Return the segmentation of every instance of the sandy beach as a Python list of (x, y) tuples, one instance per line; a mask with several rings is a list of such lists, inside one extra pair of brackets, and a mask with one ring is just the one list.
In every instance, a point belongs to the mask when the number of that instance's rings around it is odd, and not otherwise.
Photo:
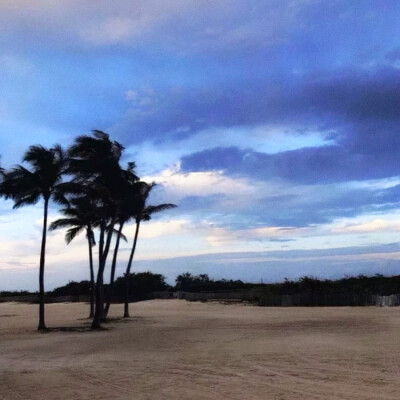
[(86, 329), (88, 306), (84, 304), (52, 304), (46, 306), (48, 327), (53, 328), (47, 333), (36, 333), (37, 306), (12, 303), (0, 304), (0, 400), (107, 399), (253, 399), (298, 400), (302, 399), (395, 400), (400, 399), (400, 313), (398, 308), (265, 308), (239, 304), (229, 305), (214, 303), (191, 303), (181, 300), (154, 300), (131, 305), (131, 320), (121, 320), (122, 305), (113, 305), (111, 315), (112, 319), (103, 331), (91, 332)]

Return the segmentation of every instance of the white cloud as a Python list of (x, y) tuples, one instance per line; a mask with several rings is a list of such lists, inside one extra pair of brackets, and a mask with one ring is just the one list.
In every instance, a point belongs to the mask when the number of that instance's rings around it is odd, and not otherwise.
[[(151, 239), (168, 235), (174, 235), (183, 232), (190, 225), (190, 221), (186, 219), (175, 219), (177, 220), (157, 221), (153, 221), (142, 223), (140, 229), (140, 239)], [(126, 235), (129, 241), (134, 237), (136, 226), (132, 224), (127, 226), (124, 230), (125, 237)]]
[(376, 218), (360, 223), (351, 223), (339, 224), (331, 229), (333, 233), (368, 233), (377, 232), (400, 231), (400, 219), (394, 220), (388, 220), (381, 218)]
[(253, 186), (248, 183), (245, 179), (233, 179), (226, 176), (220, 171), (191, 172), (185, 174), (180, 172), (180, 167), (178, 163), (175, 167), (167, 168), (158, 175), (154, 176), (146, 176), (141, 179), (149, 182), (153, 181), (162, 185), (165, 190), (165, 195), (170, 201), (175, 202), (185, 197), (192, 196), (204, 196), (218, 194), (223, 194), (239, 196), (245, 194), (250, 194), (255, 190)]

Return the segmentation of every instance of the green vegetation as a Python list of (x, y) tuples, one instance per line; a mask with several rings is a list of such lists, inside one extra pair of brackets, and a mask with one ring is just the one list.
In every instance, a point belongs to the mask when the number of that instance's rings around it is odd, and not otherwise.
[(356, 277), (347, 277), (337, 280), (323, 280), (311, 277), (303, 277), (296, 281), (286, 280), (282, 283), (264, 285), (263, 290), (267, 293), (279, 295), (287, 295), (303, 293), (314, 294), (333, 294), (346, 293), (361, 294), (390, 295), (396, 293), (400, 293), (400, 276), (387, 277), (378, 274), (371, 277), (360, 275)]
[[(138, 301), (146, 298), (148, 294), (154, 292), (164, 291), (170, 289), (172, 289), (166, 284), (164, 275), (158, 274), (154, 274), (150, 272), (144, 272), (140, 273), (136, 273), (130, 274), (128, 278), (129, 284), (128, 301)], [(124, 301), (126, 304), (126, 277), (121, 277), (116, 279), (114, 287), (114, 295), (116, 300)]]
[(176, 282), (175, 289), (178, 290), (190, 292), (209, 291), (233, 290), (242, 289), (247, 289), (252, 288), (259, 285), (252, 283), (245, 283), (240, 280), (214, 280), (210, 278), (207, 274), (193, 275), (190, 273), (185, 273), (180, 275), (176, 278)]
[[(371, 277), (362, 275), (355, 277), (347, 277), (337, 280), (323, 280), (311, 277), (303, 277), (296, 281), (286, 280), (281, 283), (262, 284), (258, 283), (245, 283), (239, 280), (213, 280), (207, 274), (193, 275), (189, 273), (185, 273), (178, 276), (174, 287), (168, 285), (163, 275), (149, 272), (131, 273), (129, 279), (129, 300), (140, 300), (146, 297), (150, 292), (170, 291), (202, 292), (206, 291), (215, 292), (253, 289), (261, 295), (325, 294), (344, 294), (375, 295), (388, 295), (400, 293), (400, 275), (390, 277), (386, 277), (378, 274)], [(90, 295), (91, 285), (89, 281), (71, 282), (48, 293), (49, 296), (59, 296)], [(125, 277), (119, 277), (114, 282), (113, 300), (121, 302), (125, 301)], [(26, 291), (16, 292), (5, 291), (0, 292), (0, 296), (6, 297), (11, 296), (20, 296), (34, 294)], [(109, 289), (109, 285), (105, 285), (106, 293)]]
[(70, 281), (67, 285), (59, 287), (48, 293), (48, 295), (56, 297), (61, 296), (90, 296), (92, 288), (90, 281), (84, 280), (85, 281), (78, 282)]
[(268, 294), (275, 295), (314, 294), (338, 294), (342, 293), (363, 294), (388, 295), (396, 293), (400, 293), (400, 276), (386, 277), (378, 274), (374, 276), (370, 277), (362, 275), (355, 277), (346, 277), (336, 280), (320, 279), (312, 277), (303, 277), (295, 281), (286, 279), (281, 283), (271, 283), (267, 284), (253, 283), (245, 283), (239, 280), (211, 280), (207, 274), (193, 275), (189, 273), (185, 273), (177, 276), (175, 289), (189, 292), (210, 291), (235, 290), (242, 289), (257, 289), (257, 293), (264, 295)]

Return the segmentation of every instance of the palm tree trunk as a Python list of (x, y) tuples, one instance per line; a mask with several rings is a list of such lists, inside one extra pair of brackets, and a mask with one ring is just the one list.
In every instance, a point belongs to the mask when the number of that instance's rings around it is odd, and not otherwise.
[(89, 318), (93, 318), (94, 316), (94, 306), (95, 284), (94, 277), (93, 258), (93, 254), (92, 250), (93, 242), (93, 233), (90, 227), (88, 227), (88, 233), (87, 231), (88, 236), (89, 256), (90, 278), (91, 285), (90, 298), (90, 313)]
[(95, 313), (92, 324), (91, 329), (97, 329), (101, 328), (101, 323), (104, 318), (104, 293), (103, 278), (107, 257), (109, 250), (113, 231), (115, 223), (114, 220), (110, 224), (110, 228), (107, 233), (106, 241), (104, 244), (104, 240), (106, 228), (103, 224), (100, 230), (99, 249), (99, 267), (97, 276), (96, 287), (96, 303)]
[(107, 236), (105, 246), (103, 252), (104, 260), (104, 264), (105, 264), (109, 251), (113, 233), (115, 224), (115, 219), (110, 223), (110, 227), (107, 233)]
[(129, 318), (129, 280), (132, 263), (136, 248), (139, 231), (140, 224), (140, 220), (136, 220), (136, 228), (134, 240), (127, 267), (125, 277), (125, 293), (124, 314), (124, 318)]
[(97, 329), (101, 328), (101, 324), (103, 308), (103, 303), (104, 305), (103, 298), (104, 293), (103, 284), (103, 275), (104, 265), (103, 260), (104, 244), (105, 226), (100, 226), (99, 249), (99, 264), (96, 282), (96, 292), (95, 311), (92, 323), (91, 329)]
[(46, 239), (47, 229), (48, 209), (48, 205), (49, 199), (45, 197), (44, 202), (44, 215), (42, 236), (41, 251), (40, 258), (39, 281), (39, 321), (38, 330), (46, 330), (45, 319), (45, 308), (44, 279), (45, 257)]
[(110, 281), (108, 293), (108, 297), (104, 312), (104, 319), (106, 319), (108, 314), (112, 297), (113, 293), (113, 287), (115, 276), (115, 272), (116, 268), (117, 258), (119, 247), (121, 235), (124, 224), (125, 223), (120, 223), (119, 230), (118, 230), (116, 242), (113, 257), (111, 269)]

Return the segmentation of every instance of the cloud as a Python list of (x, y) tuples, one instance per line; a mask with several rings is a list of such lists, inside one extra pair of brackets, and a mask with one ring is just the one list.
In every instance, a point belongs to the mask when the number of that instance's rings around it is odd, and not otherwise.
[[(170, 219), (172, 220), (160, 221), (151, 221), (141, 225), (140, 232), (140, 239), (151, 239), (164, 236), (176, 235), (182, 232), (187, 232), (188, 228), (190, 224), (190, 221), (186, 219)], [(130, 241), (134, 236), (136, 226), (134, 225), (129, 225), (124, 229), (124, 233)]]
[[(348, 246), (352, 242), (393, 240), (398, 226), (386, 216), (400, 206), (399, 127), (400, 88), (398, 2), (389, 0), (378, 7), (371, 1), (364, 2), (305, 0), (262, 0), (255, 2), (195, 0), (118, 0), (112, 4), (104, 0), (94, 3), (65, 0), (11, 1), (0, 1), (0, 64), (4, 73), (0, 83), (1, 149), (3, 165), (16, 161), (32, 141), (49, 145), (58, 141), (68, 145), (76, 135), (97, 127), (109, 132), (129, 148), (129, 158), (138, 162), (140, 175), (160, 183), (152, 195), (151, 202), (175, 202), (180, 207), (143, 226), (143, 238), (138, 249), (138, 259), (176, 255), (245, 249), (276, 248), (286, 243), (290, 246), (333, 246), (333, 242)], [(33, 218), (13, 222), (13, 229), (3, 228), (2, 235), (11, 240), (7, 248), (13, 256), (6, 262), (34, 262), (37, 258), (39, 242), (28, 242), (39, 235), (41, 212)], [(70, 268), (61, 258), (70, 259), (86, 269), (86, 245), (84, 236), (66, 248), (61, 231), (49, 235), (49, 264), (57, 270)], [(341, 261), (344, 266), (340, 271), (355, 269), (356, 258), (336, 258), (329, 261), (329, 269)], [(307, 271), (320, 271), (322, 259), (309, 260), (309, 255), (300, 254)], [(24, 259), (12, 242), (19, 236), (32, 259)], [(362, 260), (364, 271), (378, 266), (374, 261)], [(3, 227), (9, 224), (9, 214), (2, 213)], [(293, 267), (282, 261), (280, 274)], [(259, 264), (248, 263), (256, 277)], [(264, 276), (272, 265), (265, 265)]]
[[(246, 182), (247, 189), (241, 191), (237, 190), (209, 194), (206, 188), (203, 193), (194, 191), (190, 193), (182, 191), (179, 200), (171, 195), (168, 189), (162, 191), (162, 195), (158, 200), (164, 201), (171, 198), (179, 205), (178, 213), (190, 214), (195, 218), (205, 218), (212, 215), (220, 227), (229, 227), (237, 229), (254, 228), (258, 226), (287, 226), (304, 227), (329, 223), (338, 218), (351, 217), (371, 214), (382, 215), (398, 208), (400, 204), (399, 195), (400, 186), (397, 179), (342, 182), (326, 184), (316, 182), (311, 184), (305, 184), (301, 182), (288, 182), (271, 175), (266, 171), (254, 169), (249, 171), (242, 169), (240, 161), (232, 163), (238, 168), (239, 181)], [(221, 176), (228, 182), (235, 179), (235, 171), (227, 169)], [(218, 154), (219, 161), (223, 158), (223, 154)]]
[[(282, 40), (290, 33), (290, 26), (303, 9), (311, 6), (315, 1), (299, 1), (287, 0), (283, 2), (274, 0), (261, 1), (249, 7), (233, 0), (226, 0), (216, 3), (209, 0), (137, 0), (133, 1), (116, 0), (111, 8), (107, 1), (101, 0), (95, 4), (64, 0), (60, 0), (55, 4), (46, 0), (39, 0), (33, 4), (25, 0), (16, 2), (5, 0), (0, 3), (3, 24), (8, 30), (8, 36), (21, 36), (25, 33), (34, 34), (27, 40), (44, 38), (46, 34), (53, 40), (60, 41), (67, 38), (76, 42), (82, 41), (92, 45), (101, 46), (120, 43), (134, 45), (151, 43), (155, 37), (166, 46), (184, 48), (192, 51), (206, 48), (225, 49), (235, 46), (248, 47), (254, 43), (270, 45)], [(187, 32), (191, 32), (190, 41), (187, 36)]]
[(293, 237), (305, 235), (310, 230), (307, 228), (285, 227), (273, 226), (266, 226), (252, 229), (231, 229), (215, 227), (210, 227), (207, 236), (207, 240), (212, 247), (217, 247), (229, 245), (233, 245), (237, 242), (248, 243), (254, 241), (276, 241), (281, 242), (294, 241)]
[(209, 196), (221, 194), (239, 195), (242, 193), (251, 193), (254, 189), (243, 179), (232, 179), (225, 176), (222, 172), (218, 171), (193, 172), (185, 173), (180, 173), (180, 166), (176, 165), (163, 171), (157, 176), (144, 176), (142, 179), (149, 182), (153, 181), (162, 186), (163, 192), (163, 196), (171, 201), (175, 202), (185, 197), (196, 196)]
[[(206, 254), (188, 257), (178, 257), (154, 261), (148, 260), (138, 261), (136, 267), (138, 271), (145, 271), (149, 270), (166, 275), (169, 282), (173, 283), (176, 276), (187, 271), (195, 274), (206, 273), (216, 279), (239, 279), (249, 282), (277, 282), (282, 281), (286, 278), (291, 279), (297, 279), (303, 276), (311, 276), (334, 279), (341, 278), (345, 276), (356, 276), (360, 274), (371, 275), (381, 273), (388, 276), (397, 274), (400, 264), (398, 260), (400, 248), (397, 242), (385, 245), (353, 246), (341, 248), (298, 250), (288, 250), (223, 253)], [(301, 267), (298, 266), (301, 260)]]
[[(7, 47), (15, 49), (14, 58), (26, 53), (25, 45), (32, 49), (41, 48), (41, 52), (28, 52), (26, 57), (34, 58), (33, 53), (39, 54), (45, 50), (48, 64), (35, 66), (37, 74), (28, 85), (21, 85), (21, 93), (29, 94), (26, 108), (8, 99), (17, 121), (22, 114), (26, 119), (29, 107), (40, 104), (29, 116), (32, 123), (41, 124), (44, 119), (49, 124), (82, 130), (97, 127), (109, 130), (128, 145), (150, 141), (176, 143), (202, 131), (219, 129), (218, 135), (231, 136), (230, 129), (250, 130), (259, 126), (279, 124), (294, 132), (316, 130), (326, 132), (333, 130), (340, 136), (349, 136), (352, 130), (363, 132), (381, 130), (381, 126), (353, 126), (354, 121), (395, 118), (399, 100), (395, 87), (399, 83), (398, 70), (381, 62), (368, 69), (361, 63), (334, 63), (340, 51), (346, 51), (350, 60), (355, 60), (364, 51), (370, 50), (367, 41), (359, 38), (368, 29), (369, 20), (363, 17), (372, 11), (369, 5), (354, 5), (341, 1), (329, 6), (320, 1), (260, 1), (249, 6), (233, 0), (225, 0), (220, 2), (171, 0), (134, 1), (118, 0), (112, 7), (104, 0), (92, 4), (61, 0), (55, 5), (43, 0), (28, 7), (27, 2), (2, 2), (0, 6), (0, 32), (3, 26)], [(373, 9), (374, 17), (383, 33), (391, 29), (391, 17)], [(138, 101), (124, 102), (124, 93), (137, 93)], [(382, 143), (395, 140), (396, 135), (387, 133), (377, 140)], [(393, 48), (388, 39), (379, 52), (387, 55)], [(353, 40), (335, 40), (334, 31)], [(254, 132), (240, 133), (243, 138), (254, 137)], [(143, 92), (151, 85), (154, 92), (151, 96)], [(43, 98), (40, 88), (47, 88), (47, 97)], [(58, 99), (59, 93), (63, 93), (62, 105)], [(351, 33), (349, 17), (355, 32)], [(7, 86), (3, 92), (11, 93)]]
[(396, 221), (389, 221), (382, 218), (376, 218), (363, 223), (349, 224), (340, 225), (331, 230), (335, 233), (360, 233), (381, 232), (396, 231), (394, 232), (400, 231), (400, 220)]
[[(320, 70), (317, 77), (312, 73), (276, 85), (271, 78), (262, 73), (245, 81), (232, 80), (229, 84), (223, 82), (206, 84), (200, 89), (172, 87), (153, 91), (151, 97), (141, 93), (130, 107), (123, 118), (111, 129), (129, 143), (152, 142), (165, 147), (175, 143), (193, 150), (197, 142), (197, 149), (210, 150), (210, 136), (215, 135), (216, 146), (225, 147), (230, 143), (244, 151), (247, 143), (249, 163), (258, 164), (263, 170), (282, 177), (310, 183), (322, 180), (327, 183), (348, 180), (375, 179), (399, 175), (398, 161), (400, 144), (400, 136), (396, 133), (399, 122), (400, 93), (396, 88), (400, 86), (400, 71), (392, 68), (379, 66), (371, 70), (361, 69), (340, 69), (333, 72)], [(278, 137), (285, 138), (287, 144), (296, 136), (305, 143), (312, 132), (318, 132), (320, 140), (308, 141), (310, 147), (297, 148), (281, 147), (280, 151), (291, 150), (276, 156), (264, 155), (260, 148), (269, 153), (267, 143), (263, 144), (259, 129), (264, 126), (265, 139), (268, 143), (268, 134), (277, 126)], [(213, 163), (212, 152), (204, 153), (203, 161), (211, 155), (209, 163)], [(272, 145), (271, 149), (279, 152), (279, 147)], [(246, 66), (238, 64), (238, 70)], [(136, 94), (141, 92), (131, 88)], [(282, 79), (287, 76), (283, 71)], [(224, 157), (228, 157), (227, 149)]]
[(104, 45), (120, 43), (132, 38), (143, 30), (143, 25), (145, 26), (147, 21), (140, 21), (140, 25), (139, 25), (129, 18), (111, 18), (104, 21), (97, 26), (85, 27), (82, 28), (80, 34), (84, 40), (97, 45)]
[[(181, 163), (183, 171), (189, 172), (194, 171), (219, 170), (231, 175), (261, 179), (269, 179), (273, 178), (282, 179), (300, 184), (316, 184), (360, 180), (369, 180), (400, 176), (400, 167), (396, 160), (398, 155), (395, 150), (390, 155), (384, 148), (371, 153), (366, 146), (360, 146), (357, 151), (343, 145), (326, 145), (328, 146), (303, 148), (274, 154), (268, 154), (255, 151), (251, 149), (244, 150), (234, 147), (216, 148), (206, 150), (182, 157)], [(391, 141), (392, 146), (396, 145)]]

